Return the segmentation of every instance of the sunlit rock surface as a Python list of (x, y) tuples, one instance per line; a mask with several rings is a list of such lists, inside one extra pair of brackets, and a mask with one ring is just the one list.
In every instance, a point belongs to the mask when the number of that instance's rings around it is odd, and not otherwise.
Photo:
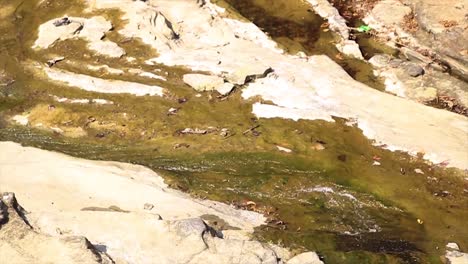
[[(0, 256), (8, 256), (12, 254), (19, 259), (35, 260), (39, 263), (58, 263), (62, 260), (68, 263), (107, 263), (98, 259), (99, 254), (107, 254), (117, 263), (285, 263), (290, 256), (287, 252), (277, 247), (251, 240), (247, 234), (255, 227), (264, 223), (264, 216), (254, 212), (237, 210), (225, 204), (206, 200), (196, 200), (183, 193), (168, 188), (160, 176), (145, 167), (115, 162), (100, 162), (83, 160), (52, 152), (21, 146), (15, 143), (3, 142), (0, 145), (0, 185), (3, 190), (14, 190), (24, 209), (27, 220), (40, 234), (33, 230), (19, 217), (16, 209), (8, 207), (9, 219), (6, 225), (0, 228), (0, 235), (3, 239), (0, 243)], [(223, 232), (209, 227), (199, 218), (203, 215), (215, 215), (229, 224), (224, 238)], [(87, 236), (94, 247), (87, 243), (93, 251), (88, 251), (80, 245), (88, 242), (70, 243), (66, 236)], [(50, 255), (44, 253), (55, 247), (64, 254)]]

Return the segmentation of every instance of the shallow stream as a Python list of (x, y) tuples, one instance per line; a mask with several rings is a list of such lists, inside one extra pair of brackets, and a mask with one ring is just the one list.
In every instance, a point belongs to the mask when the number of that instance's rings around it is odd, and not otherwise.
[[(335, 123), (320, 121), (292, 121), (280, 119), (258, 120), (251, 113), (252, 101), (241, 100), (239, 90), (225, 100), (208, 93), (200, 97), (181, 81), (181, 76), (190, 70), (161, 66), (144, 66), (146, 70), (168, 71), (168, 81), (163, 83), (172, 93), (165, 97), (136, 97), (128, 95), (107, 95), (88, 92), (51, 83), (38, 77), (29, 67), (38, 61), (43, 62), (55, 54), (67, 53), (67, 60), (88, 63), (105, 63), (112, 67), (133, 67), (123, 59), (108, 59), (93, 55), (80, 40), (66, 41), (42, 52), (34, 52), (29, 48), (34, 40), (38, 26), (49, 19), (67, 14), (81, 15), (79, 1), (50, 0), (39, 5), (34, 1), (0, 0), (0, 71), (16, 81), (0, 88), (0, 130), (0, 140), (19, 142), (26, 145), (57, 151), (88, 159), (113, 160), (145, 165), (160, 173), (170, 185), (199, 197), (222, 201), (267, 214), (270, 224), (258, 228), (255, 235), (260, 239), (285, 245), (299, 251), (316, 250), (326, 263), (439, 263), (447, 242), (457, 242), (461, 248), (468, 248), (468, 229), (464, 226), (468, 215), (468, 185), (463, 172), (427, 164), (419, 158), (374, 147), (358, 128), (344, 124), (347, 120), (337, 119)], [(345, 58), (341, 59), (331, 43), (333, 36), (319, 27), (324, 23), (300, 1), (251, 1), (229, 0), (233, 7), (268, 33), (290, 52), (304, 51), (309, 54), (325, 54), (338, 60), (349, 71), (356, 71), (355, 78), (378, 88), (379, 81), (372, 78), (370, 65)], [(30, 113), (32, 120), (54, 125), (84, 128), (88, 136), (72, 138), (41, 129), (14, 125), (7, 121), (13, 114)], [(73, 98), (100, 98), (114, 101), (114, 105), (70, 104), (54, 102), (51, 95)], [(136, 40), (124, 44), (128, 52), (139, 59), (153, 54), (150, 49)], [(118, 41), (121, 37), (117, 32), (122, 23), (116, 10), (102, 14), (114, 22), (115, 30), (106, 37)], [(187, 127), (214, 128), (213, 132), (203, 135), (180, 135), (177, 131)], [(163, 84), (158, 80), (148, 80), (124, 75), (117, 78), (151, 84)], [(58, 67), (98, 76), (78, 66), (62, 63)], [(172, 107), (180, 108), (177, 115), (168, 115), (167, 110)], [(279, 152), (277, 146), (292, 149), (292, 153)], [(222, 128), (229, 129), (229, 136), (219, 136)], [(97, 125), (88, 126), (91, 116)]]

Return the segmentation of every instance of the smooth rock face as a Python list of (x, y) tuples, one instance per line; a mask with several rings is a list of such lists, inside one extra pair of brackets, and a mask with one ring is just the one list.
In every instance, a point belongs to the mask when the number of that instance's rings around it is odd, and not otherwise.
[(49, 236), (36, 231), (31, 227), (23, 216), (25, 212), (17, 202), (13, 193), (2, 193), (0, 199), (0, 259), (9, 263), (21, 264), (32, 263), (42, 264), (57, 263), (64, 263), (77, 264), (84, 263), (89, 264), (96, 263), (114, 263), (107, 256), (99, 253), (97, 251), (86, 238), (78, 236), (66, 236), (61, 238)]
[(234, 88), (234, 85), (230, 83), (227, 83), (227, 82), (222, 85), (217, 87), (216, 90), (218, 92), (222, 95), (226, 95), (230, 93)]
[(54, 23), (61, 18), (59, 18), (50, 20), (39, 27), (39, 32), (38, 37), (33, 46), (35, 48), (46, 49), (58, 41), (75, 38), (81, 38), (88, 41), (87, 47), (99, 54), (111, 57), (121, 57), (125, 55), (125, 51), (115, 43), (108, 40), (103, 40), (105, 33), (109, 31), (113, 28), (112, 24), (103, 17), (97, 16), (97, 17), (88, 18), (72, 17), (67, 19), (71, 22), (57, 27)]
[[(417, 18), (421, 25), (428, 31), (434, 33), (442, 33), (447, 29), (442, 22), (445, 20), (454, 21), (457, 25), (462, 26), (467, 22), (465, 16), (468, 9), (468, 4), (466, 1), (454, 0), (446, 0), (442, 1), (436, 0), (404, 0), (404, 2), (414, 7)], [(466, 45), (466, 43), (458, 43), (462, 45)]]
[(52, 20), (44, 24), (39, 27), (39, 37), (35, 42), (33, 48), (47, 48), (56, 42), (56, 41), (69, 39), (74, 37), (78, 34), (80, 29), (84, 26), (78, 21), (74, 22), (74, 21), (67, 25), (62, 25), (64, 26), (57, 27), (53, 24), (56, 20)]
[[(80, 31), (79, 33), (79, 37), (84, 38), (89, 41), (91, 42), (95, 41), (99, 41), (105, 37), (105, 33), (111, 30), (113, 27), (110, 21), (106, 20), (104, 17), (100, 16), (96, 16), (88, 19), (83, 19), (81, 18), (77, 20), (82, 21), (83, 21), (83, 27)], [(76, 18), (71, 18), (74, 19), (78, 19)]]
[(157, 95), (162, 96), (164, 92), (164, 89), (158, 86), (141, 84), (139, 83), (122, 81), (118, 80), (102, 79), (81, 74), (78, 74), (62, 70), (58, 70), (50, 68), (44, 68), (45, 72), (50, 79), (76, 87), (88, 91), (92, 91), (104, 93), (127, 93), (139, 96), (152, 95), (150, 96)]
[(213, 76), (201, 74), (185, 74), (183, 77), (183, 81), (194, 89), (199, 92), (208, 91), (212, 91), (224, 85), (224, 79), (216, 76)]
[(323, 263), (319, 258), (317, 254), (313, 252), (306, 252), (308, 253), (303, 253), (296, 256), (290, 259), (287, 263), (288, 264), (323, 264)]
[(104, 40), (106, 41), (99, 41), (91, 42), (88, 44), (88, 48), (100, 54), (115, 58), (119, 58), (125, 55), (126, 53), (124, 49), (120, 47), (115, 43), (110, 41)]
[[(254, 227), (264, 223), (264, 216), (253, 212), (237, 210), (227, 205), (212, 201), (192, 199), (187, 195), (167, 187), (160, 176), (145, 167), (122, 163), (89, 161), (70, 157), (62, 154), (22, 146), (9, 142), (0, 142), (0, 190), (14, 190), (28, 212), (27, 217), (28, 223), (45, 234), (39, 234), (26, 225), (22, 219), (9, 209), (5, 211), (4, 203), (11, 207), (5, 198), (0, 203), (0, 259), (16, 258), (22, 260), (14, 263), (104, 263), (105, 254), (97, 253), (93, 248), (104, 251), (117, 263), (147, 263), (170, 264), (177, 263), (222, 264), (226, 263), (265, 264), (280, 264), (290, 258), (288, 252), (284, 249), (250, 240), (250, 234)], [(234, 229), (225, 231), (226, 235), (209, 227), (200, 217), (204, 215), (213, 215), (221, 219)], [(69, 236), (86, 236), (94, 247), (84, 238), (76, 239)], [(50, 256), (44, 252), (61, 252)], [(151, 210), (144, 204), (152, 204)], [(5, 225), (6, 215), (10, 221)], [(20, 252), (28, 252), (23, 256)]]
[(384, 0), (377, 3), (373, 9), (370, 14), (371, 20), (374, 20), (378, 22), (378, 24), (391, 25), (400, 25), (403, 21), (405, 16), (410, 14), (413, 11), (410, 7), (403, 5), (400, 1), (396, 0)]

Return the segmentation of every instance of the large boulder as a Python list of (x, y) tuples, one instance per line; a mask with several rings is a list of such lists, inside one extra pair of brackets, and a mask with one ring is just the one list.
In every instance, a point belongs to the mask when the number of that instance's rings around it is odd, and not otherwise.
[(67, 17), (57, 18), (47, 21), (39, 27), (38, 37), (34, 43), (33, 48), (40, 49), (46, 49), (53, 45), (57, 42), (69, 39), (80, 38), (85, 40), (88, 42), (87, 47), (99, 54), (111, 57), (119, 58), (126, 54), (124, 49), (120, 47), (114, 42), (107, 40), (103, 40), (106, 32), (110, 31), (113, 27), (111, 23), (102, 16), (97, 16), (89, 18), (75, 17)]
[(25, 211), (18, 203), (13, 193), (2, 193), (0, 199), (0, 259), (4, 260), (8, 260), (8, 263), (28, 263), (43, 264), (56, 263), (85, 264), (104, 263), (109, 264), (114, 262), (106, 255), (99, 253), (89, 241), (85, 237), (79, 236), (66, 236), (59, 238), (50, 236), (40, 233), (32, 228), (25, 217)]

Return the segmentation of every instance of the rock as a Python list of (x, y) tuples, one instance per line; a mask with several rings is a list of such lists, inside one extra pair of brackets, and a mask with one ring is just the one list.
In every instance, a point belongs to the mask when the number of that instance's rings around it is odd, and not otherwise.
[(424, 172), (420, 169), (415, 169), (414, 172), (418, 174), (424, 174)]
[[(443, 33), (447, 29), (444, 25), (443, 21), (453, 21), (455, 24), (463, 26), (466, 21), (464, 17), (466, 13), (466, 5), (463, 1), (453, 0), (438, 1), (436, 0), (410, 0), (412, 1), (405, 0), (405, 2), (414, 6), (414, 11), (417, 15), (417, 19), (422, 28), (427, 31), (434, 34), (438, 34)], [(460, 3), (464, 3), (465, 7), (461, 9), (457, 8), (457, 4), (462, 4)]]
[(468, 254), (466, 253), (451, 251), (452, 252), (447, 252), (445, 257), (447, 262), (445, 263), (450, 264), (464, 264), (468, 263)]
[(154, 205), (150, 203), (145, 203), (144, 205), (144, 209), (147, 210), (152, 210), (154, 207)]
[(123, 70), (115, 68), (110, 67), (107, 65), (87, 65), (87, 68), (93, 71), (103, 71), (109, 74), (122, 75), (125, 73)]
[(65, 57), (57, 57), (53, 58), (47, 61), (47, 66), (51, 67), (55, 65), (56, 63), (61, 61), (65, 59)]
[[(237, 210), (228, 205), (206, 200), (195, 200), (186, 194), (168, 188), (160, 176), (145, 167), (117, 162), (89, 161), (71, 157), (61, 154), (23, 146), (9, 142), (0, 142), (0, 162), (2, 166), (0, 172), (0, 186), (4, 189), (15, 189), (28, 211), (28, 222), (43, 233), (38, 239), (32, 237), (35, 233), (14, 241), (19, 248), (33, 255), (48, 257), (48, 252), (61, 252), (60, 257), (66, 256), (69, 252), (62, 247), (78, 247), (78, 242), (62, 242), (70, 244), (59, 248), (49, 235), (57, 236), (57, 230), (65, 236), (86, 236), (91, 243), (105, 246), (107, 254), (117, 263), (188, 263), (213, 264), (236, 263), (235, 260), (244, 260), (240, 263), (278, 263), (276, 253), (266, 244), (251, 240), (249, 236), (234, 236), (231, 231), (231, 238), (220, 238), (221, 234), (207, 225), (199, 218), (203, 215), (214, 215), (226, 222), (227, 225), (243, 233), (251, 233), (256, 226), (264, 223), (264, 216), (253, 212)], [(0, 258), (5, 259), (5, 255), (15, 251), (10, 248), (1, 235), (12, 234), (12, 229), (6, 229), (12, 220), (9, 216), (8, 225), (1, 224), (0, 233)], [(99, 263), (83, 259), (89, 257), (94, 259), (94, 253), (78, 253), (82, 261), (57, 261), (53, 258), (48, 260), (53, 263)], [(161, 220), (151, 212), (143, 208), (145, 204), (158, 204), (158, 211), (166, 220)], [(112, 205), (127, 209), (127, 213), (119, 210), (80, 210), (84, 208), (107, 208)], [(4, 219), (4, 206), (0, 206), (0, 218)], [(17, 263), (45, 263), (40, 261), (25, 261)], [(87, 248), (80, 243), (80, 251)], [(30, 228), (22, 221), (24, 227)], [(242, 237), (248, 240), (238, 240)]]
[(459, 248), (458, 244), (451, 242), (447, 244), (446, 247), (447, 250), (458, 251), (461, 249)]
[(391, 56), (386, 54), (378, 54), (369, 59), (369, 63), (370, 63), (375, 67), (379, 68), (383, 68), (387, 66), (391, 60)]
[(403, 64), (403, 68), (407, 74), (413, 77), (417, 77), (423, 75), (425, 71), (424, 70), (420, 65), (413, 63), (409, 62)]
[(155, 74), (150, 72), (146, 72), (140, 69), (129, 69), (128, 72), (134, 74), (138, 75), (142, 77), (144, 77), (161, 80), (163, 81), (167, 81), (167, 79), (165, 77), (158, 75)]
[(219, 87), (222, 87), (224, 84), (224, 79), (220, 77), (201, 74), (185, 74), (183, 77), (183, 81), (194, 89), (199, 92), (208, 91), (212, 91), (218, 88), (223, 89)]
[(186, 128), (182, 130), (181, 129), (180, 134), (190, 134), (199, 135), (203, 135), (208, 133), (208, 130), (195, 128), (195, 129), (190, 128)]
[(12, 117), (12, 120), (16, 122), (17, 124), (25, 126), (28, 125), (29, 122), (28, 115), (16, 115)]
[(140, 75), (140, 76), (149, 78), (156, 79), (164, 81), (168, 81), (167, 80), (166, 78), (155, 74), (150, 72), (142, 72), (138, 74)]
[(154, 17), (150, 18), (153, 23), (156, 32), (161, 35), (165, 38), (169, 40), (177, 39), (179, 36), (178, 32), (174, 29), (174, 25), (160, 12), (154, 12)]
[(169, 109), (167, 114), (169, 115), (173, 115), (177, 114), (177, 113), (179, 109), (177, 108), (171, 108)]
[(419, 87), (414, 90), (414, 98), (420, 101), (425, 102), (429, 102), (434, 100), (437, 99), (438, 94), (438, 90), (436, 88), (432, 87)]
[(468, 58), (464, 61), (457, 60), (448, 56), (444, 56), (443, 59), (444, 62), (449, 65), (451, 73), (459, 77), (465, 81), (468, 82), (468, 65)]
[(58, 134), (63, 134), (64, 132), (61, 128), (57, 127), (50, 127), (51, 131)]
[(319, 259), (318, 255), (314, 252), (307, 252), (298, 255), (290, 259), (286, 264), (323, 264), (323, 262)]
[(220, 136), (225, 137), (227, 137), (230, 133), (229, 129), (225, 128), (222, 128), (220, 134)]
[(343, 41), (337, 44), (336, 45), (337, 49), (344, 54), (354, 58), (363, 60), (364, 58), (362, 54), (359, 46), (355, 41), (351, 40), (343, 40)]
[(230, 83), (227, 82), (223, 84), (222, 85), (215, 88), (217, 92), (218, 92), (222, 95), (228, 95), (234, 89), (234, 85)]
[(91, 42), (98, 42), (104, 38), (106, 32), (110, 31), (113, 27), (110, 21), (106, 20), (104, 17), (100, 16), (95, 16), (97, 17), (92, 17), (88, 19), (78, 19), (83, 21), (83, 28), (79, 33), (79, 37), (83, 38)]
[(389, 67), (394, 68), (400, 67), (403, 62), (401, 59), (391, 59), (388, 64)]
[(327, 0), (307, 0), (317, 14), (328, 21), (330, 29), (336, 33), (340, 36), (340, 41), (336, 46), (340, 52), (346, 55), (359, 59), (364, 59), (358, 45), (355, 41), (349, 39), (349, 30), (346, 21), (340, 14), (336, 8)]
[(320, 150), (324, 150), (325, 148), (326, 147), (322, 144), (317, 142), (312, 145), (312, 149), (320, 151)]
[(276, 264), (282, 263), (278, 261), (278, 257), (274, 251), (267, 245), (262, 244), (256, 241), (242, 240), (234, 239), (230, 240), (222, 239), (206, 234), (203, 237), (205, 242), (211, 250), (204, 251), (193, 259), (191, 263), (232, 263), (255, 264)]
[(242, 85), (252, 80), (265, 77), (271, 69), (272, 68), (264, 66), (257, 64), (253, 64), (255, 65), (244, 65), (241, 67), (237, 68), (232, 72), (226, 75), (225, 78), (231, 83), (239, 85)]
[(280, 146), (276, 146), (278, 150), (282, 152), (291, 153), (292, 151), (293, 150)]
[(87, 263), (91, 264), (95, 263), (108, 264), (115, 263), (107, 255), (99, 253), (89, 241), (85, 237), (79, 236), (68, 236), (59, 238), (40, 233), (32, 228), (29, 223), (24, 217), (25, 211), (18, 203), (13, 193), (3, 193), (0, 198), (0, 259), (6, 260), (10, 263), (35, 263), (39, 264), (54, 263), (66, 263), (75, 264)]
[(400, 50), (401, 52), (408, 60), (413, 61), (417, 61), (423, 63), (427, 65), (432, 63), (432, 60), (429, 58), (421, 54), (420, 53), (406, 47), (402, 47)]
[[(92, 18), (71, 17), (64, 20), (64, 18), (57, 20), (56, 19), (50, 20), (40, 26), (38, 36), (32, 48), (40, 48), (44, 49), (49, 47), (57, 41), (61, 41), (73, 38), (81, 38), (89, 42), (87, 46), (89, 49), (94, 51), (99, 54), (115, 58), (123, 57), (126, 51), (113, 42), (108, 40), (102, 40), (104, 37), (106, 32), (110, 31), (113, 27), (111, 23), (101, 16), (91, 17)], [(60, 21), (61, 26), (56, 26), (57, 21)]]
[(125, 55), (126, 53), (124, 49), (120, 47), (114, 42), (106, 40), (104, 41), (94, 41), (89, 43), (88, 46), (89, 49), (94, 51), (99, 54), (100, 54), (114, 58), (119, 58)]
[[(419, 102), (426, 103), (437, 99), (439, 95), (445, 95), (453, 99), (459, 105), (463, 107), (468, 107), (468, 91), (465, 90), (466, 83), (459, 79), (451, 77), (450, 75), (428, 68), (427, 72), (420, 66), (420, 62), (416, 63), (409, 61), (403, 61), (400, 59), (393, 59), (391, 56), (378, 54), (368, 61), (375, 66), (374, 74), (384, 80), (385, 90), (398, 96), (407, 98)], [(424, 72), (424, 78), (415, 78), (408, 74), (408, 69), (411, 74), (416, 76)]]
[(371, 11), (367, 18), (364, 20), (370, 25), (374, 28), (378, 28), (382, 25), (388, 26), (391, 25), (400, 25), (404, 21), (404, 17), (411, 14), (412, 10), (410, 7), (403, 5), (400, 1), (396, 0), (384, 0), (377, 3)]
[(117, 80), (102, 79), (81, 74), (78, 74), (66, 71), (49, 68), (45, 68), (44, 70), (48, 77), (53, 80), (88, 91), (91, 91), (103, 93), (129, 93), (138, 96), (152, 95), (151, 96), (157, 95), (162, 96), (164, 92), (164, 89), (158, 86), (152, 85), (147, 85), (133, 82), (129, 82)]
[(463, 252), (460, 252), (459, 246), (455, 243), (448, 243), (446, 246), (446, 252), (445, 259), (447, 264), (464, 264), (468, 263), (468, 254)]
[(107, 100), (103, 99), (70, 99), (65, 97), (61, 97), (53, 96), (53, 99), (58, 102), (61, 103), (81, 104), (96, 104), (103, 105), (110, 104), (114, 104), (114, 102), (112, 101)]
[(56, 41), (69, 39), (75, 37), (83, 27), (82, 23), (75, 21), (63, 26), (57, 27), (53, 24), (57, 21), (55, 20), (51, 20), (43, 24), (39, 28), (38, 39), (34, 42), (33, 48), (40, 48), (44, 49), (54, 44)]
[[(62, 212), (58, 214), (45, 213), (39, 214), (40, 218), (36, 220), (37, 214), (30, 213), (31, 220), (47, 233), (57, 232), (61, 236), (64, 232), (69, 233), (86, 232), (92, 238), (99, 241), (99, 246), (94, 247), (88, 239), (80, 236), (62, 236), (58, 239), (32, 231), (31, 227), (23, 220), (18, 223), (11, 223), (24, 214), (24, 210), (17, 203), (13, 194), (3, 194), (0, 204), (0, 238), (8, 238), (8, 243), (0, 243), (0, 256), (6, 252), (9, 257), (17, 251), (29, 260), (34, 259), (34, 263), (101, 263), (105, 264), (118, 263), (174, 263), (227, 264), (231, 263), (262, 264), (278, 264), (283, 263), (290, 258), (290, 254), (286, 249), (250, 240), (250, 236), (243, 234), (244, 231), (232, 230), (230, 237), (223, 238), (223, 234), (214, 230), (199, 218), (195, 218), (167, 221), (160, 219), (155, 222), (152, 216), (147, 217), (130, 212), (118, 215), (120, 221), (112, 221), (120, 211), (81, 211), (77, 222), (77, 216)], [(322, 263), (320, 262), (311, 262), (313, 254), (306, 253), (294, 258), (302, 263)], [(104, 253), (100, 253), (97, 249), (103, 246), (110, 255), (115, 256), (114, 260)], [(14, 263), (31, 263), (18, 261), (24, 258), (14, 256)], [(115, 240), (106, 240), (111, 234), (115, 235)], [(16, 215), (12, 215), (9, 208), (15, 208)], [(59, 250), (60, 254), (49, 254), (44, 252), (53, 252)], [(114, 248), (119, 245), (123, 247), (116, 252)], [(13, 251), (7, 246), (14, 245)], [(1, 251), (5, 247), (10, 251)], [(124, 222), (115, 226), (116, 222)], [(38, 238), (45, 240), (43, 244)], [(240, 234), (234, 236), (235, 231)]]
[(53, 22), (53, 25), (57, 27), (60, 27), (61, 26), (70, 24), (72, 22), (67, 18), (69, 17), (65, 17), (60, 19), (59, 19)]
[[(379, 36), (393, 46), (399, 46), (402, 42), (404, 47), (400, 48), (401, 53), (409, 58), (418, 60), (436, 70), (445, 72), (450, 70), (451, 75), (456, 76), (463, 80), (468, 80), (468, 58), (466, 50), (468, 50), (468, 36), (465, 31), (468, 25), (465, 15), (466, 11), (462, 8), (455, 8), (460, 1), (454, 0), (441, 1), (435, 0), (405, 0), (401, 1), (391, 0), (386, 0), (377, 4), (369, 15), (363, 20), (374, 28)], [(404, 18), (406, 12), (412, 12), (410, 14), (413, 19), (410, 23), (415, 23), (417, 27), (415, 32), (407, 32), (405, 26), (408, 22)], [(393, 3), (399, 11), (386, 8)], [(395, 18), (391, 18), (395, 13)]]
[(178, 236), (183, 237), (189, 238), (192, 236), (196, 237), (197, 239), (201, 239), (202, 234), (206, 231), (206, 226), (204, 222), (199, 218), (194, 218), (192, 219), (188, 219), (176, 221), (173, 221), (169, 223), (169, 228), (174, 231)]

